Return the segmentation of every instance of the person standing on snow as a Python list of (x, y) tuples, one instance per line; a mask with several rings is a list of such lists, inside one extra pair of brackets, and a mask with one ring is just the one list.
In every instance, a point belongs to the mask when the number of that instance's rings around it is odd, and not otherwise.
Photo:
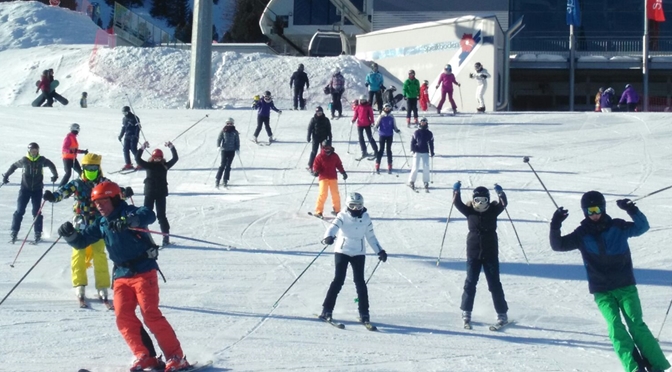
[(353, 192), (348, 195), (346, 210), (338, 214), (324, 234), (323, 243), (329, 245), (334, 244), (335, 275), (331, 283), (323, 303), (323, 309), (320, 318), (327, 321), (332, 321), (332, 315), (338, 295), (344, 283), (347, 272), (348, 265), (352, 265), (353, 278), (356, 288), (358, 299), (359, 320), (363, 323), (370, 323), (368, 291), (364, 275), (365, 265), (365, 239), (382, 262), (387, 262), (387, 253), (381, 246), (376, 238), (371, 220), (364, 205), (363, 195)]
[(50, 94), (51, 90), (50, 86), (51, 82), (48, 70), (44, 70), (39, 81), (37, 82), (36, 87), (37, 85), (36, 93), (40, 92), (40, 95), (30, 104), (34, 107), (53, 107), (53, 99)]
[(627, 84), (618, 104), (620, 110), (620, 105), (627, 104), (627, 112), (635, 112), (640, 99), (639, 95), (631, 85), (632, 84)]
[(614, 96), (615, 93), (613, 88), (609, 87), (600, 95), (600, 108), (601, 112), (612, 112), (612, 108), (613, 104)]
[(294, 88), (293, 89), (293, 107), (295, 111), (300, 107), (301, 110), (305, 110), (305, 101), (303, 97), (304, 87), (305, 85), (305, 89), (309, 89), (309, 80), (307, 75), (304, 71), (304, 65), (299, 63), (297, 71), (296, 70), (292, 75), (290, 79), (290, 89)]
[[(572, 233), (562, 236), (561, 231), (562, 222), (568, 217), (568, 211), (561, 207), (556, 210), (551, 220), (549, 238), (553, 251), (564, 252), (576, 249), (580, 251), (587, 274), (589, 289), (600, 311), (607, 322), (608, 332), (614, 348), (626, 372), (642, 371), (632, 353), (636, 346), (641, 354), (651, 364), (653, 371), (664, 371), (671, 367), (660, 346), (643, 320), (643, 314), (634, 275), (631, 253), (627, 240), (632, 237), (640, 236), (650, 229), (647, 218), (629, 198), (616, 201), (618, 207), (623, 210), (632, 218), (633, 222), (627, 222), (621, 219), (614, 219), (606, 213), (606, 203), (603, 195), (597, 191), (588, 191), (581, 197), (581, 206), (585, 218)], [(621, 316), (626, 319), (627, 329), (621, 321)]]
[(380, 174), (380, 165), (384, 151), (387, 151), (388, 174), (392, 174), (392, 167), (393, 155), (391, 149), (394, 133), (399, 133), (400, 131), (396, 125), (395, 119), (392, 113), (392, 106), (388, 103), (386, 103), (383, 108), (383, 113), (378, 118), (373, 129), (377, 129), (379, 134), (379, 150), (377, 154), (375, 167), (376, 173)]
[(420, 94), (419, 101), (420, 107), (423, 112), (427, 112), (428, 106), (431, 106), (430, 99), (428, 92), (428, 86), (429, 82), (425, 79), (424, 81), (420, 88)]
[(283, 112), (275, 107), (272, 99), (270, 91), (265, 91), (263, 99), (254, 102), (253, 108), (258, 110), (257, 123), (257, 127), (254, 133), (254, 142), (258, 144), (258, 136), (262, 129), (262, 125), (264, 126), (268, 136), (268, 143), (271, 144), (273, 140), (273, 134), (271, 130), (270, 123), (270, 111), (271, 109), (279, 114)]
[(319, 193), (315, 208), (313, 215), (319, 218), (323, 218), (323, 211), (327, 196), (330, 192), (333, 207), (332, 214), (335, 215), (339, 213), (341, 209), (340, 196), (338, 186), (337, 171), (341, 173), (344, 181), (347, 180), (347, 174), (344, 169), (340, 157), (334, 152), (334, 148), (326, 140), (322, 144), (322, 151), (315, 159), (313, 166), (313, 177), (319, 177)]
[(371, 71), (367, 74), (366, 79), (365, 86), (369, 88), (368, 97), (368, 101), (373, 105), (373, 100), (375, 96), (378, 112), (380, 113), (382, 112), (383, 106), (382, 94), (381, 89), (383, 89), (384, 82), (384, 78), (382, 74), (378, 71), (378, 67), (377, 63), (373, 63), (371, 67)]
[(483, 67), (480, 62), (476, 62), (474, 66), (475, 68), (475, 72), (469, 74), (469, 77), (477, 80), (476, 98), (477, 102), (477, 111), (483, 113), (484, 113), (486, 109), (484, 99), (484, 95), (487, 88), (487, 79), (492, 76)]
[(372, 108), (365, 95), (362, 95), (359, 100), (359, 104), (354, 112), (351, 124), (357, 123), (358, 137), (362, 155), (360, 159), (368, 156), (366, 145), (364, 138), (364, 134), (365, 132), (372, 148), (372, 154), (375, 155), (378, 151), (377, 146), (372, 134), (371, 127), (374, 123), (374, 116)]
[(156, 213), (159, 223), (161, 231), (164, 234), (162, 242), (163, 247), (170, 245), (169, 236), (170, 230), (170, 226), (166, 216), (166, 199), (168, 195), (167, 171), (175, 165), (179, 158), (176, 150), (174, 146), (171, 142), (166, 142), (165, 146), (169, 148), (172, 156), (170, 161), (166, 162), (164, 158), (162, 150), (158, 149), (153, 150), (150, 158), (148, 162), (142, 159), (142, 155), (145, 149), (149, 147), (149, 143), (145, 142), (135, 153), (136, 164), (146, 170), (146, 177), (144, 181), (144, 206), (152, 211), (154, 210), (154, 205), (156, 205)]
[(434, 144), (433, 133), (428, 128), (428, 123), (427, 119), (423, 117), (420, 122), (420, 126), (414, 133), (411, 139), (410, 150), (414, 157), (413, 164), (409, 178), (409, 186), (415, 190), (415, 182), (419, 168), (422, 166), (423, 170), (423, 179), (425, 191), (429, 189), (429, 175), (430, 171), (429, 162), (429, 158), (434, 156)]
[(329, 84), (325, 87), (325, 91), (328, 91), (332, 98), (331, 105), (331, 119), (333, 120), (336, 118), (335, 113), (338, 112), (338, 118), (342, 118), (342, 106), (341, 97), (344, 92), (345, 88), (345, 80), (338, 67), (333, 70), (331, 78)]
[(452, 68), (450, 64), (445, 66), (444, 71), (440, 76), (438, 84), (436, 86), (436, 90), (442, 85), (441, 95), (442, 93), (441, 99), (437, 108), (437, 113), (441, 115), (441, 110), (444, 103), (447, 95), (454, 115), (456, 114), (456, 110), (457, 106), (453, 98), (453, 84), (459, 87), (460, 85), (456, 80), (454, 75), (452, 72)]
[(415, 70), (410, 70), (408, 74), (408, 79), (404, 82), (403, 89), (403, 95), (405, 100), (407, 100), (407, 108), (406, 112), (407, 122), (407, 126), (410, 127), (410, 123), (411, 113), (413, 114), (415, 124), (418, 125), (418, 110), (417, 105), (418, 99), (420, 92), (420, 85), (419, 81), (415, 77)]
[(62, 157), (64, 168), (64, 175), (60, 182), (59, 187), (63, 186), (70, 180), (73, 168), (79, 177), (81, 175), (81, 167), (77, 159), (77, 154), (88, 154), (88, 150), (79, 150), (79, 147), (77, 137), (80, 130), (80, 125), (74, 122), (70, 127), (70, 133), (68, 133), (64, 139), (62, 146)]
[(77, 250), (83, 250), (88, 246), (102, 242), (109, 252), (114, 265), (114, 296), (116, 323), (119, 330), (137, 360), (132, 364), (131, 371), (141, 371), (146, 369), (163, 367), (163, 362), (155, 356), (151, 356), (153, 349), (146, 346), (146, 333), (136, 314), (136, 309), (139, 305), (143, 321), (154, 335), (166, 359), (165, 372), (174, 372), (189, 367), (178, 339), (173, 329), (159, 309), (158, 264), (158, 248), (147, 233), (129, 230), (129, 228), (145, 228), (156, 220), (155, 214), (146, 207), (129, 206), (122, 198), (120, 186), (110, 181), (97, 184), (91, 191), (91, 200), (100, 214), (85, 228), (77, 231), (70, 221), (62, 224), (58, 231), (67, 243)]
[(486, 187), (480, 186), (474, 189), (472, 200), (465, 205), (461, 198), (461, 182), (459, 181), (453, 185), (454, 201), (455, 208), (466, 217), (468, 225), (467, 246), (467, 274), (464, 285), (461, 304), (462, 316), (465, 328), (471, 328), (471, 315), (476, 293), (476, 287), (481, 271), (484, 271), (497, 315), (497, 325), (502, 326), (508, 323), (508, 307), (500, 279), (500, 274), (498, 254), (497, 218), (508, 205), (507, 198), (500, 185), (495, 185), (495, 191), (499, 197), (500, 202), (490, 200), (490, 193)]
[(307, 138), (307, 142), (312, 142), (312, 148), (309, 159), (308, 166), (308, 170), (312, 172), (314, 160), (317, 155), (320, 146), (325, 140), (327, 144), (331, 145), (332, 135), (331, 128), (331, 124), (328, 118), (324, 114), (322, 106), (318, 106), (315, 111), (313, 118), (311, 118), (308, 128)]
[[(122, 123), (121, 131), (118, 137), (118, 140), (123, 143), (123, 153), (125, 162), (125, 166), (121, 170), (130, 170), (134, 168), (131, 162), (131, 153), (135, 154), (137, 150), (140, 132), (140, 121), (139, 117), (132, 113), (129, 106), (125, 106), (121, 109), (124, 116)], [(134, 169), (140, 169), (139, 166)]]
[(44, 185), (43, 180), (43, 168), (48, 167), (52, 173), (51, 182), (54, 183), (58, 178), (57, 170), (52, 162), (39, 154), (39, 145), (33, 142), (28, 145), (28, 154), (10, 166), (8, 170), (2, 175), (2, 183), (5, 184), (9, 183), (9, 178), (17, 168), (22, 168), (22, 177), (17, 202), (17, 208), (13, 215), (11, 230), (11, 243), (16, 242), (21, 223), (29, 201), (32, 201), (32, 215), (34, 219), (34, 235), (36, 243), (40, 241), (43, 229), (43, 216), (40, 211), (42, 194)]
[(233, 118), (228, 118), (223, 129), (220, 133), (217, 140), (217, 144), (221, 154), (221, 162), (216, 175), (216, 188), (220, 188), (220, 182), (223, 173), (224, 176), (224, 187), (227, 187), (230, 177), (231, 165), (236, 153), (239, 152), (240, 148), (239, 132), (235, 129), (235, 122)]

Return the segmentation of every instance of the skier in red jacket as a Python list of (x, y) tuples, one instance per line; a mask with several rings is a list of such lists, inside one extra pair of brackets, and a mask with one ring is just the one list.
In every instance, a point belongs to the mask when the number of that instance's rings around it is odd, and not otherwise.
[(322, 150), (315, 159), (313, 165), (313, 175), (319, 178), (319, 194), (313, 215), (322, 219), (324, 206), (328, 193), (331, 193), (333, 209), (332, 214), (337, 215), (340, 211), (340, 196), (338, 188), (337, 171), (342, 174), (343, 180), (347, 180), (347, 174), (344, 170), (340, 157), (334, 152), (334, 148), (325, 140), (322, 144)]

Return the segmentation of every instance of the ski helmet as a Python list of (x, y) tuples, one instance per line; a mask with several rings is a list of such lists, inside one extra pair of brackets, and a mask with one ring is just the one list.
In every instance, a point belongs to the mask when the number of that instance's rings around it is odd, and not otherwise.
[(332, 70), (333, 75), (335, 75), (340, 73), (340, 69), (337, 67)]
[(389, 103), (385, 103), (383, 106), (383, 110), (385, 111), (389, 111), (392, 110), (392, 105)]
[(625, 87), (626, 90), (628, 88), (631, 87), (631, 84), (626, 84)]
[(156, 149), (151, 153), (151, 157), (154, 159), (163, 159), (164, 155), (161, 149)]
[(47, 76), (49, 74), (49, 70), (43, 70), (43, 71), (42, 75), (45, 76)]
[(28, 147), (27, 147), (29, 151), (33, 149), (37, 149), (38, 150), (40, 149), (39, 145), (35, 142), (30, 142), (32, 143), (29, 143)]
[(77, 123), (72, 123), (70, 127), (70, 131), (72, 132), (79, 133), (80, 129), (80, 125)]
[(122, 109), (122, 113), (125, 115), (131, 112), (131, 110), (129, 106), (124, 106)]
[(445, 70), (448, 72), (452, 72), (452, 68), (450, 64), (447, 64), (444, 69)]
[(371, 67), (374, 72), (377, 72), (378, 70), (378, 65), (377, 63), (373, 63)]
[(315, 113), (322, 113), (324, 112), (322, 107), (321, 106), (317, 106), (315, 110)]
[(353, 192), (348, 195), (347, 202), (347, 208), (351, 210), (359, 210), (363, 209), (364, 205), (364, 201), (363, 197), (360, 193), (354, 192)]
[(428, 119), (426, 117), (422, 117), (420, 120), (420, 125), (426, 128), (428, 124)]
[(410, 70), (409, 70), (408, 74), (411, 75), (411, 74), (415, 75), (415, 71), (412, 69)]
[(87, 92), (83, 92), (82, 95), (84, 97), (88, 97), (88, 93)]
[(428, 85), (429, 83), (429, 81), (428, 80), (424, 80), (423, 83), (423, 84)]
[[(606, 204), (604, 196), (600, 192), (596, 191), (590, 191), (582, 195), (581, 201), (581, 207), (586, 217), (592, 214), (601, 214), (606, 213)], [(596, 210), (592, 210), (593, 207), (599, 207), (599, 212)], [(588, 210), (591, 209), (591, 211)]]
[(102, 200), (100, 199), (110, 198), (112, 202), (113, 206), (117, 206), (121, 199), (121, 188), (115, 183), (111, 181), (104, 181), (95, 186), (92, 190), (91, 195), (91, 201)]
[(480, 62), (476, 62), (474, 66), (477, 71), (480, 71), (482, 68), (482, 64)]
[(265, 91), (264, 94), (265, 97), (271, 97), (271, 92), (269, 91)]
[(480, 186), (475, 188), (473, 192), (472, 203), (473, 208), (478, 212), (482, 212), (486, 211), (489, 207), (490, 197), (489, 191), (486, 187)]
[(389, 89), (392, 91), (396, 91), (398, 89), (394, 86), (391, 86)]
[(304, 65), (303, 64), (299, 64), (298, 66), (298, 70), (301, 71), (305, 70), (304, 69)]
[(366, 103), (368, 99), (366, 95), (361, 95), (359, 99), (360, 104), (362, 103)]
[(235, 120), (233, 118), (229, 117), (226, 121), (225, 124), (228, 125), (230, 124), (233, 125), (235, 124)]

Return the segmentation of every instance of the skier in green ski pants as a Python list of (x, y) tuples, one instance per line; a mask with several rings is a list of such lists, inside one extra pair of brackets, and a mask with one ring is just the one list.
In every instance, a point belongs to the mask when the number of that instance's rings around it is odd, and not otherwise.
[[(664, 371), (671, 366), (644, 320), (635, 280), (630, 250), (627, 242), (628, 238), (643, 235), (649, 228), (649, 222), (630, 199), (617, 200), (618, 207), (626, 211), (634, 222), (627, 222), (621, 219), (612, 219), (606, 212), (604, 195), (596, 191), (589, 191), (582, 196), (581, 205), (585, 218), (573, 232), (561, 237), (561, 225), (568, 215), (568, 211), (561, 207), (557, 209), (552, 218), (550, 226), (550, 244), (554, 251), (567, 251), (578, 249), (581, 253), (587, 273), (590, 292), (607, 323), (609, 335), (615, 350), (626, 372), (645, 372), (643, 366), (636, 359), (638, 349), (641, 354), (650, 364), (653, 372)], [(621, 313), (626, 322), (627, 330), (621, 321)]]

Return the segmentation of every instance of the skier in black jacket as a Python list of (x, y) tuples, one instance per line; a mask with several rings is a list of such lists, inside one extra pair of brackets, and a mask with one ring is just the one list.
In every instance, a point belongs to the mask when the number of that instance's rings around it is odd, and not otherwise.
[(498, 256), (497, 218), (504, 210), (508, 203), (506, 196), (501, 186), (495, 184), (495, 190), (500, 198), (500, 202), (490, 200), (490, 194), (488, 189), (482, 186), (475, 188), (473, 192), (473, 199), (465, 205), (462, 201), (460, 192), (461, 182), (457, 181), (453, 186), (454, 194), (454, 207), (467, 218), (469, 232), (467, 236), (467, 275), (464, 286), (461, 305), (462, 315), (466, 328), (470, 326), (472, 310), (476, 292), (476, 287), (482, 268), (485, 275), (497, 315), (497, 325), (503, 325), (508, 323), (507, 313), (508, 307), (500, 279), (499, 261)]
[(122, 123), (122, 128), (118, 138), (119, 141), (123, 143), (123, 150), (125, 165), (121, 170), (129, 170), (133, 169), (131, 162), (130, 153), (135, 153), (137, 150), (138, 141), (140, 132), (140, 121), (139, 117), (132, 113), (129, 106), (125, 106), (121, 109), (124, 116)]
[(228, 118), (225, 124), (225, 126), (220, 133), (217, 140), (217, 144), (221, 154), (221, 162), (216, 175), (216, 187), (219, 188), (222, 175), (224, 176), (224, 187), (227, 187), (230, 176), (231, 166), (236, 153), (239, 152), (240, 148), (239, 132), (235, 129), (235, 120), (232, 118)]
[(48, 167), (52, 173), (51, 182), (54, 183), (58, 178), (57, 170), (52, 161), (39, 155), (39, 145), (33, 142), (28, 145), (28, 154), (10, 166), (6, 173), (2, 175), (2, 183), (5, 184), (9, 183), (9, 177), (18, 168), (23, 168), (21, 184), (17, 201), (17, 210), (14, 212), (11, 229), (11, 242), (14, 243), (17, 239), (18, 232), (29, 201), (32, 201), (32, 214), (35, 219), (35, 243), (40, 241), (43, 228), (43, 217), (41, 213), (37, 216), (40, 209), (43, 190), (43, 168)]
[(314, 117), (311, 120), (308, 127), (307, 142), (311, 142), (312, 138), (312, 149), (308, 164), (308, 170), (312, 171), (313, 163), (319, 149), (320, 144), (325, 140), (331, 146), (332, 137), (330, 120), (325, 116), (322, 107), (318, 106), (315, 111)]
[(309, 87), (309, 80), (307, 75), (304, 71), (304, 65), (299, 63), (298, 69), (292, 75), (290, 81), (290, 88), (294, 87), (293, 88), (293, 106), (294, 110), (297, 110), (299, 106), (301, 110), (305, 110), (305, 100), (303, 97), (304, 85), (307, 90)]
[[(149, 143), (145, 142), (136, 152), (135, 157), (137, 164), (147, 171), (147, 175), (144, 184), (144, 191), (145, 197), (143, 205), (153, 211), (156, 203), (156, 212), (162, 234), (169, 234), (170, 226), (166, 216), (166, 198), (168, 195), (167, 171), (175, 165), (179, 158), (176, 150), (171, 142), (166, 142), (165, 146), (171, 150), (172, 156), (171, 160), (167, 162), (164, 158), (162, 150), (156, 149), (153, 151), (148, 163), (141, 158), (144, 150), (149, 147)], [(164, 247), (170, 244), (169, 235), (164, 235), (162, 244)]]

